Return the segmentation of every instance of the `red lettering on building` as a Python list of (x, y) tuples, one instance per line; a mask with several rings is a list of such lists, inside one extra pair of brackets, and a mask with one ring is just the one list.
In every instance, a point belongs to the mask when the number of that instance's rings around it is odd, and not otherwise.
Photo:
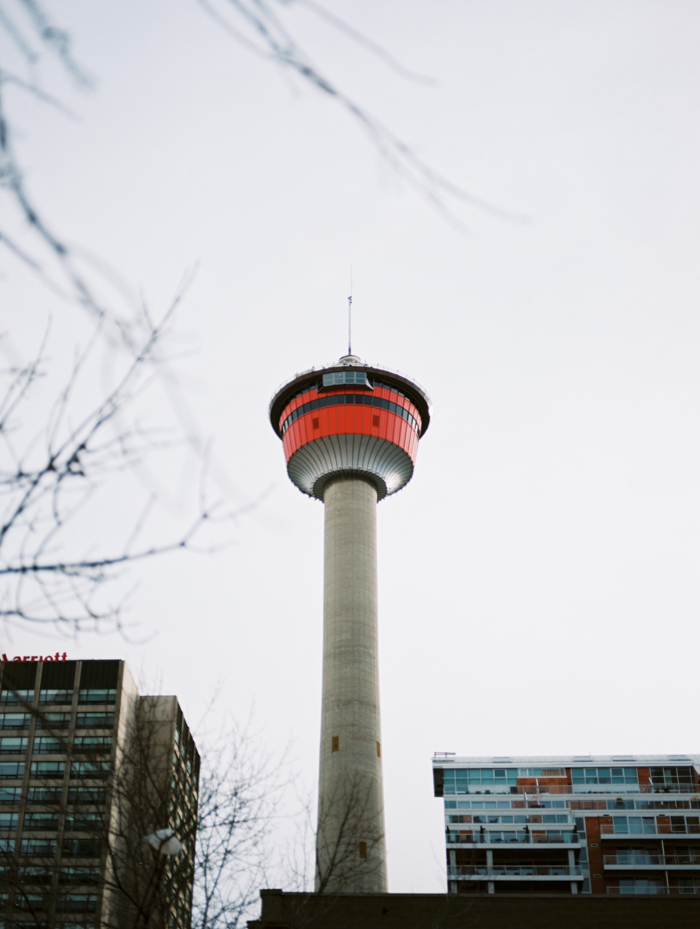
[(66, 652), (62, 653), (56, 652), (54, 656), (49, 655), (43, 656), (15, 656), (11, 659), (9, 659), (6, 653), (2, 653), (2, 661), (7, 662), (11, 661), (16, 662), (31, 662), (40, 661), (44, 662), (49, 661), (67, 661), (68, 657)]

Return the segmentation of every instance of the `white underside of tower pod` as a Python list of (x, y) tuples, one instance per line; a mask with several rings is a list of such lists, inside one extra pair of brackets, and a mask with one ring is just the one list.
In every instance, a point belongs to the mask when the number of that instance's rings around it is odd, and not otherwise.
[(355, 434), (341, 434), (320, 438), (304, 445), (293, 454), (288, 463), (288, 475), (295, 485), (310, 496), (323, 500), (325, 487), (329, 482), (344, 473), (353, 476), (363, 477), (374, 482), (379, 500), (399, 490), (412, 478), (414, 466), (410, 457), (402, 448), (390, 441), (374, 436)]

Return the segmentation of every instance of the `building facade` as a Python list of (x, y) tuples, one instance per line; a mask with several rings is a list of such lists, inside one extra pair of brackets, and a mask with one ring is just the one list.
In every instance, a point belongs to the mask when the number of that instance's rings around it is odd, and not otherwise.
[[(197, 751), (175, 697), (141, 697), (123, 661), (61, 661), (0, 662), (0, 927), (55, 929), (133, 929), (141, 925), (188, 929), (190, 921), (199, 762)], [(162, 855), (166, 844), (152, 834), (167, 838), (177, 834), (183, 848), (178, 855)]]
[(454, 894), (541, 893), (611, 895), (645, 894), (700, 895), (700, 755), (641, 756), (506, 757), (468, 758), (440, 752), (433, 757), (434, 794), (444, 800), (448, 892)]

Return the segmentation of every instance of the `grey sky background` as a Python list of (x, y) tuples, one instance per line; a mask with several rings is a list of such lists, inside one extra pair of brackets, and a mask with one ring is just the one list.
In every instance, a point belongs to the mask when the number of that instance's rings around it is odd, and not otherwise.
[[(507, 220), (451, 200), (458, 228), (392, 172), (357, 124), (336, 104), (227, 37), (193, 0), (72, 1), (48, 6), (73, 35), (76, 55), (97, 81), (93, 93), (79, 92), (49, 68), (45, 83), (78, 113), (75, 121), (16, 96), (13, 112), (28, 185), (54, 229), (105, 263), (157, 313), (167, 307), (187, 269), (198, 268), (179, 315), (179, 390), (201, 435), (213, 440), (215, 493), (234, 509), (265, 498), (234, 525), (234, 544), (212, 557), (175, 556), (140, 569), (129, 615), (134, 641), (89, 635), (66, 647), (73, 658), (123, 657), (142, 678), (178, 696), (193, 725), (219, 682), (220, 708), (253, 723), (271, 754), (285, 750), (306, 787), (315, 788), (320, 727), (323, 509), (288, 483), (281, 444), (268, 424), (267, 403), (278, 385), (303, 369), (333, 361), (346, 350), (346, 305), (351, 265), (354, 279), (354, 350), (365, 359), (416, 377), (433, 398), (433, 417), (408, 488), (379, 506), (380, 663), (390, 890), (444, 891), (442, 803), (432, 798), (430, 757), (435, 750), (477, 755), (697, 752), (699, 434), (698, 312), (700, 3), (690, 2), (328, 0), (327, 6), (433, 84), (406, 78), (302, 7), (283, 10), (286, 23), (320, 69), (414, 148), (426, 162), (468, 192), (528, 221)], [(18, 355), (35, 350), (49, 314), (57, 359), (88, 334), (81, 311), (53, 298), (5, 253), (0, 254), (3, 324)], [(197, 477), (195, 466), (173, 471), (162, 456), (163, 529), (185, 516)], [(86, 539), (126, 520), (120, 489), (80, 528)], [(14, 632), (2, 651), (40, 650), (44, 637)]]

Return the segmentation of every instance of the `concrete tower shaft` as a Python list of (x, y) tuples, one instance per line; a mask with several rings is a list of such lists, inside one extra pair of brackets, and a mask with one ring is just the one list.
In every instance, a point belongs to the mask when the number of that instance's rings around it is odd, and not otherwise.
[(316, 882), (317, 892), (387, 892), (378, 675), (377, 618), (376, 502), (402, 488), (412, 478), (420, 437), (426, 432), (430, 417), (429, 399), (416, 384), (401, 375), (364, 364), (355, 356), (345, 356), (335, 365), (301, 374), (278, 390), (270, 405), (271, 424), (283, 442), (289, 478), (305, 493), (325, 503), (324, 648), (323, 688)]
[(386, 877), (378, 668), (376, 540), (376, 513), (377, 491), (372, 483), (362, 478), (338, 477), (325, 487), (324, 637), (322, 727), (321, 739), (316, 891), (377, 893), (387, 891)]

